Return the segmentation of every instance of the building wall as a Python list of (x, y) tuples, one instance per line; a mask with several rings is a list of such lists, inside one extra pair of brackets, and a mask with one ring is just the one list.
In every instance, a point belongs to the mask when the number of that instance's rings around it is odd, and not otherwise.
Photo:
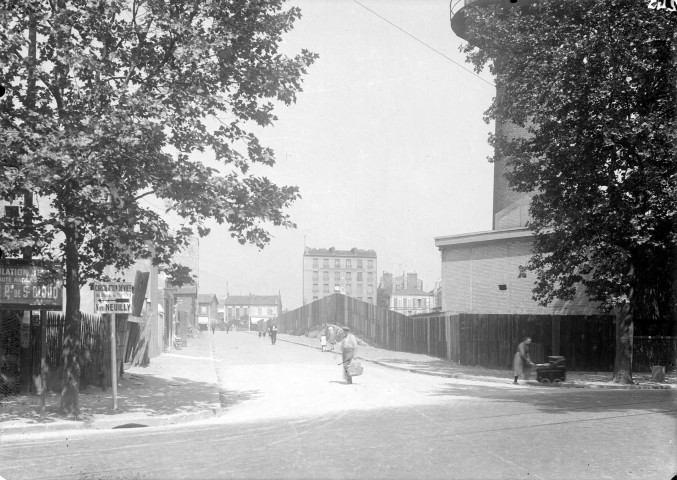
[[(362, 300), (373, 305), (377, 304), (377, 290), (379, 281), (377, 277), (378, 268), (376, 254), (372, 251), (357, 250), (357, 254), (351, 256), (351, 251), (344, 251), (336, 250), (334, 254), (324, 251), (316, 255), (312, 249), (307, 249), (303, 257), (303, 303), (307, 304), (334, 293), (338, 285), (338, 293)], [(361, 272), (363, 281), (358, 282), (358, 276)], [(347, 267), (346, 261), (350, 261), (350, 267)], [(315, 258), (317, 262), (316, 267), (314, 262)], [(362, 251), (365, 255), (359, 255)], [(361, 290), (357, 289), (361, 284)], [(338, 267), (336, 261), (340, 262)], [(362, 266), (358, 267), (360, 261)], [(327, 263), (325, 268), (325, 259)]]
[[(532, 254), (531, 240), (506, 240), (497, 242), (468, 244), (442, 247), (442, 311), (450, 313), (472, 313), (559, 314), (594, 314), (599, 313), (596, 306), (587, 301), (582, 289), (576, 299), (566, 302), (557, 302), (548, 307), (539, 306), (532, 298), (535, 276), (528, 274), (526, 278), (518, 278), (519, 266), (527, 263)], [(504, 285), (506, 289), (500, 289), (498, 285)]]
[[(390, 310), (396, 311), (405, 315), (414, 315), (426, 313), (430, 313), (435, 307), (435, 295), (402, 295), (394, 292), (390, 300)], [(422, 301), (419, 307), (418, 301)]]

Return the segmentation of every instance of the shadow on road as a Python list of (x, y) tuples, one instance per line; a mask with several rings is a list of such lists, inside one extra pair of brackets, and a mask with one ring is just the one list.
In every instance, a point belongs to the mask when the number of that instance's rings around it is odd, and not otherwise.
[[(512, 389), (489, 387), (484, 386), (473, 388), (472, 397), (480, 399), (529, 404), (542, 413), (560, 414), (568, 412), (580, 411), (597, 412), (615, 412), (633, 410), (640, 410), (647, 412), (664, 413), (673, 417), (677, 418), (677, 391), (671, 390), (615, 390), (593, 389), (575, 389), (560, 387), (553, 387), (549, 389), (540, 388), (536, 389), (525, 384), (520, 387)], [(431, 395), (465, 397), (469, 394), (467, 388), (461, 389), (457, 385), (449, 384)]]
[[(79, 399), (82, 420), (86, 422), (100, 416), (114, 416), (122, 414), (136, 414), (149, 417), (189, 413), (212, 409), (220, 404), (224, 407), (229, 407), (256, 396), (258, 392), (252, 391), (218, 391), (217, 386), (211, 383), (195, 381), (180, 377), (166, 378), (148, 375), (127, 374), (120, 382), (118, 388), (118, 409), (113, 411), (111, 388), (104, 391), (97, 387), (90, 386), (80, 392)], [(40, 417), (40, 395), (23, 395), (5, 398), (0, 404), (0, 429), (4, 422), (21, 421), (28, 424), (45, 424), (67, 419), (60, 411), (60, 395), (53, 393), (47, 395), (45, 418)]]

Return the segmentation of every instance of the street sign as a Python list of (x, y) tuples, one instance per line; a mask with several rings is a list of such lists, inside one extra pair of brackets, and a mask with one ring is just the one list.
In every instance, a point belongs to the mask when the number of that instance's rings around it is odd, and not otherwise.
[(132, 312), (132, 306), (133, 284), (124, 282), (95, 282), (93, 287), (94, 289), (94, 303), (95, 313), (102, 314), (113, 314), (117, 313), (128, 314)]
[(47, 268), (30, 261), (8, 259), (0, 261), (0, 309), (33, 310), (61, 310), (63, 303), (63, 282), (59, 267), (54, 267), (57, 272), (57, 276), (49, 276)]

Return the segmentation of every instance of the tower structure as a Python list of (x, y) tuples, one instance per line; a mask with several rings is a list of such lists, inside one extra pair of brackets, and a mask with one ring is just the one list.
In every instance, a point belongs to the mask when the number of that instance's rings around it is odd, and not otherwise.
[[(507, 166), (505, 160), (500, 155), (496, 155), (494, 161), (494, 177), (492, 230), (501, 230), (524, 227), (529, 219), (528, 213), (531, 197), (529, 193), (519, 192), (511, 188), (505, 176)], [(469, 6), (501, 6), (505, 8), (512, 8), (533, 3), (534, 0), (458, 0), (451, 6), (451, 27), (455, 34), (467, 41), (466, 11)], [(523, 138), (529, 135), (527, 129), (511, 123), (497, 120), (495, 124), (495, 132), (497, 136), (502, 135), (510, 139)], [(504, 92), (498, 87), (496, 93), (496, 101), (500, 102)], [(496, 59), (496, 66), (500, 69), (500, 59)]]

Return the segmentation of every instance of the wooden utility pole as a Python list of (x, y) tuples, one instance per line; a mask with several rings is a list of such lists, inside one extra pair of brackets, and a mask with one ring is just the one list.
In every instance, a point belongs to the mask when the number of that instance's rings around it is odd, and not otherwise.
[(116, 314), (111, 312), (110, 317), (110, 336), (111, 358), (111, 376), (113, 400), (113, 410), (117, 410), (117, 352), (116, 329)]

